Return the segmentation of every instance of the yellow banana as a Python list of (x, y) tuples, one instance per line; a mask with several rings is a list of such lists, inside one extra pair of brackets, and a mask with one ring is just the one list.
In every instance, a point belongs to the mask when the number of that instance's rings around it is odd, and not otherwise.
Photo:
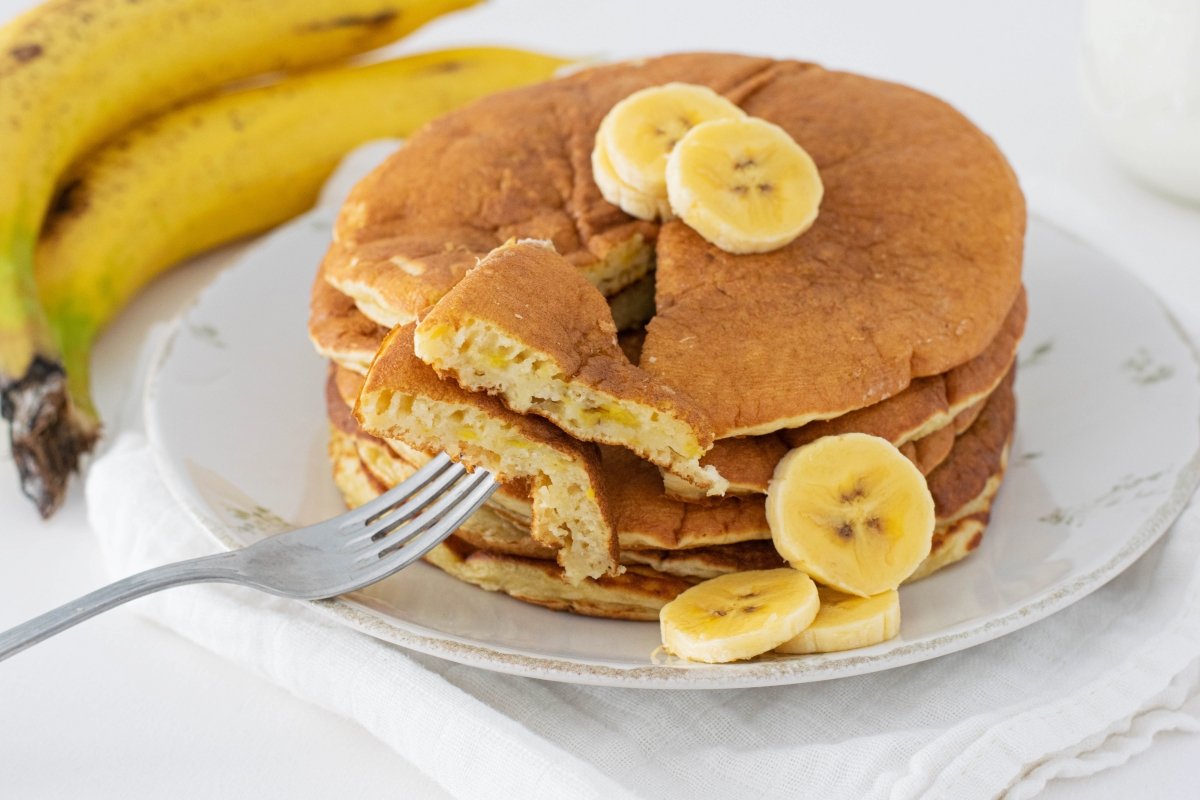
[(474, 0), (116, 0), (52, 0), (0, 28), (0, 198), (0, 410), (12, 424), (12, 443), (25, 491), (46, 516), (59, 504), (67, 475), (94, 439), (98, 426), (90, 407), (74, 407), (65, 390), (55, 339), (38, 304), (33, 271), (34, 242), (63, 170), (89, 149), (137, 119), (235, 79), (332, 61), (392, 41), (440, 14), (473, 4)]
[(376, 138), (408, 135), (426, 121), (481, 95), (547, 78), (567, 62), (547, 55), (502, 48), (469, 48), (427, 53), (361, 67), (328, 69), (184, 106), (136, 127), (85, 159), (68, 177), (56, 208), (50, 215), (36, 250), (36, 275), (41, 303), (57, 334), (72, 396), (89, 407), (88, 360), (94, 337), (143, 285), (173, 264), (223, 242), (267, 229), (309, 208), (341, 156), (360, 143)]

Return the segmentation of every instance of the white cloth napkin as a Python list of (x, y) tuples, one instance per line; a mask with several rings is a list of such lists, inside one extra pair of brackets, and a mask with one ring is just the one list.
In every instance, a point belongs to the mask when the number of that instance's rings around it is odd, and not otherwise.
[[(309, 701), (357, 721), (455, 795), (468, 798), (684, 798), (705, 797), (950, 798), (1033, 797), (1050, 779), (1087, 775), (1124, 762), (1164, 730), (1200, 731), (1200, 507), (1194, 502), (1168, 535), (1130, 569), (1086, 599), (1030, 628), (958, 654), (873, 675), (799, 686), (727, 691), (654, 691), (577, 686), (495, 674), (416, 654), (348, 629), (313, 606), (231, 587), (193, 586), (154, 595), (132, 608)], [(170, 497), (141, 432), (125, 432), (93, 465), (86, 480), (90, 520), (114, 576), (215, 551), (214, 543)], [(339, 199), (348, 180), (379, 155), (377, 149), (361, 155), (331, 188), (329, 197)], [(136, 408), (123, 427), (138, 428)]]

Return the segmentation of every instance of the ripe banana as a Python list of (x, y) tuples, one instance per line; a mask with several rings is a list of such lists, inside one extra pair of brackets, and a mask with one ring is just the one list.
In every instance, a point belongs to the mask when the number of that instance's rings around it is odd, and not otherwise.
[(0, 29), (0, 180), (0, 410), (12, 425), (10, 435), (24, 490), (47, 517), (60, 503), (67, 475), (94, 440), (99, 427), (92, 408), (66, 395), (56, 338), (38, 304), (33, 265), (35, 240), (63, 170), (87, 151), (134, 120), (235, 79), (331, 61), (390, 42), (438, 15), (472, 4), (475, 0), (238, 0), (53, 0), (28, 12)]
[(336, 68), (290, 78), (269, 86), (232, 93), (182, 107), (132, 129), (93, 154), (68, 175), (56, 209), (50, 215), (35, 254), (39, 298), (57, 334), (72, 396), (90, 407), (88, 360), (94, 337), (143, 285), (173, 264), (223, 242), (267, 229), (309, 208), (341, 156), (360, 143), (376, 138), (405, 136), (430, 119), (482, 95), (548, 78), (566, 62), (555, 57), (504, 48), (468, 48), (428, 53), (356, 68)]
[(786, 568), (737, 572), (721, 576), (693, 586), (665, 605), (660, 611), (660, 628), (664, 648), (675, 655), (692, 660), (710, 663), (724, 663), (753, 657), (771, 650), (792, 639), (813, 622), (820, 605), (818, 591), (812, 580), (802, 572)]
[(672, 150), (666, 165), (667, 195), (673, 212), (708, 241), (730, 253), (762, 253), (784, 246), (809, 228), (816, 219), (824, 188), (813, 159), (782, 128), (757, 118), (707, 121), (691, 129)]
[(860, 597), (868, 597), (894, 589), (915, 570), (930, 552), (935, 522), (934, 503), (922, 473), (886, 439), (859, 433), (825, 437), (793, 450), (780, 461), (768, 486), (766, 512), (776, 550), (794, 567), (807, 573), (820, 583)]
[(811, 625), (794, 638), (775, 648), (775, 653), (802, 654), (834, 652), (869, 646), (891, 639), (899, 632), (900, 620), (899, 594), (894, 589), (865, 599), (825, 587), (818, 587), (820, 608)]
[(675, 144), (695, 125), (708, 120), (744, 117), (744, 113), (739, 107), (705, 86), (674, 82), (634, 92), (614, 105), (599, 126), (592, 155), (594, 177), (605, 199), (633, 216), (645, 219), (670, 218), (665, 177), (667, 158)]
[(657, 196), (644, 193), (627, 184), (617, 176), (609, 158), (605, 144), (598, 137), (592, 152), (591, 160), (594, 180), (606, 201), (634, 217), (645, 220), (663, 219), (667, 220), (675, 218), (665, 195)]

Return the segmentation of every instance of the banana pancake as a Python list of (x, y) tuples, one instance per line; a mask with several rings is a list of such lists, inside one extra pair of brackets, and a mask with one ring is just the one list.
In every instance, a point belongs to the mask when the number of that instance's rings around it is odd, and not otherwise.
[[(452, 536), (424, 558), (453, 576), (491, 591), (503, 591), (518, 599), (555, 609), (614, 619), (655, 620), (659, 608), (698, 581), (734, 572), (779, 566), (783, 563), (769, 540), (682, 551), (630, 551), (622, 554), (623, 562), (630, 565), (621, 576), (585, 580), (574, 585), (566, 581), (562, 571), (543, 548), (497, 520), (483, 508)], [(905, 582), (917, 581), (966, 556), (979, 545), (987, 523), (992, 494), (971, 503), (979, 510), (952, 522), (940, 523), (935, 530), (930, 555)], [(335, 481), (350, 507), (364, 503), (385, 490), (385, 484), (371, 477), (364, 463), (352, 457), (352, 448), (334, 461)], [(353, 437), (334, 428), (331, 455), (338, 450), (338, 439), (351, 442)]]
[(511, 410), (543, 416), (577, 439), (624, 446), (710, 495), (723, 493), (726, 481), (712, 468), (702, 468), (698, 462), (713, 442), (710, 425), (695, 401), (666, 386), (629, 362), (619, 346), (611, 312), (602, 295), (547, 242), (522, 241), (505, 243), (484, 258), (428, 312), (414, 330), (414, 352), (444, 378), (453, 379), (465, 389), (498, 395)]
[[(364, 376), (388, 329), (365, 316), (352, 300), (325, 281), (323, 273), (319, 273), (312, 288), (308, 329), (310, 340), (318, 354)], [(644, 325), (654, 313), (654, 284), (652, 275), (647, 275), (608, 298), (612, 316), (620, 335), (622, 349), (635, 354), (630, 359), (634, 364), (644, 335)], [(627, 347), (636, 347), (631, 352)]]
[[(353, 410), (365, 381), (363, 376), (342, 367), (332, 367), (327, 390), (330, 420), (346, 420), (354, 427), (342, 429), (358, 434), (360, 451), (366, 447), (372, 458), (362, 458), (374, 472), (396, 470), (395, 465), (386, 465), (379, 462), (383, 455), (375, 448), (380, 445), (385, 446), (396, 460), (406, 465), (410, 472), (422, 466), (432, 457), (431, 453), (408, 444), (399, 438), (381, 440), (363, 431), (353, 417)], [(485, 503), (496, 512), (514, 519), (528, 530), (533, 514), (531, 499), (532, 487), (528, 478), (517, 478), (504, 481)]]
[(334, 227), (334, 244), (323, 262), (327, 280), (357, 301), (360, 310), (388, 327), (414, 320), (445, 293), (483, 256), (510, 238), (547, 239), (600, 290), (610, 295), (644, 277), (651, 269), (656, 224), (633, 219), (604, 201), (591, 176), (590, 153), (599, 121), (612, 105), (637, 89), (682, 78), (723, 90), (749, 89), (772, 63), (764, 58), (685, 54), (583, 71), (528, 91), (498, 93), (431, 122), (351, 191)]
[(451, 381), (443, 381), (412, 352), (413, 324), (390, 331), (370, 369), (355, 408), (355, 416), (365, 431), (381, 438), (399, 438), (417, 449), (432, 452), (443, 451), (452, 457), (487, 469), (504, 481), (524, 477), (532, 480), (533, 536), (543, 544), (557, 548), (564, 573), (573, 581), (617, 571), (617, 546), (595, 445), (575, 441), (547, 421), (510, 412), (499, 400), (486, 394), (466, 392)]
[[(724, 498), (709, 506), (680, 502), (665, 496), (655, 468), (622, 448), (602, 447), (601, 462), (607, 496), (622, 555), (631, 550), (687, 550), (771, 539), (766, 519), (763, 496)], [(935, 503), (939, 527), (983, 510), (999, 487), (1005, 449), (1012, 430), (1015, 409), (1011, 375), (992, 395), (973, 426), (956, 439), (941, 465), (926, 477)], [(527, 488), (517, 485), (505, 485), (488, 501), (492, 510), (513, 524), (527, 530), (532, 522)], [(331, 418), (337, 414), (335, 405), (345, 409), (345, 403), (337, 393), (330, 406)]]
[[(764, 493), (776, 463), (788, 449), (805, 444), (823, 436), (852, 432), (867, 433), (885, 438), (904, 450), (906, 444), (935, 433), (951, 423), (959, 433), (967, 429), (981, 409), (983, 402), (1005, 378), (1015, 360), (1027, 317), (1026, 293), (1021, 291), (1007, 316), (1001, 331), (981, 354), (942, 375), (916, 379), (903, 391), (881, 402), (829, 420), (816, 421), (802, 427), (759, 436), (718, 440), (702, 460), (702, 464), (715, 467), (729, 482), (729, 494)], [(688, 485), (664, 473), (664, 484), (672, 497), (692, 502), (700, 502), (705, 498)], [(931, 470), (938, 462), (927, 457), (932, 451), (926, 450), (925, 464)], [(906, 454), (915, 456), (916, 447), (908, 448)]]
[(325, 281), (319, 273), (312, 287), (308, 326), (309, 338), (318, 354), (350, 370), (365, 375), (388, 329), (370, 320), (357, 310), (353, 300), (339, 292)]
[[(609, 294), (649, 272), (653, 242), (656, 274), (656, 316), (650, 322), (641, 366), (705, 405), (719, 438), (772, 432), (872, 405), (903, 390), (915, 378), (940, 374), (975, 357), (995, 337), (1018, 292), (1026, 208), (1014, 175), (995, 145), (953, 107), (911, 88), (806, 64), (717, 54), (682, 54), (592, 68), (545, 84), (489, 97), (431, 123), (355, 188), (341, 211), (325, 267), (326, 277), (378, 323), (390, 325), (414, 320), (452, 287), (485, 254), (511, 237), (550, 239), (562, 255)], [(819, 218), (803, 236), (771, 253), (732, 256), (709, 244), (679, 221), (656, 224), (633, 219), (603, 201), (591, 175), (590, 156), (599, 122), (616, 102), (636, 90), (676, 80), (710, 86), (755, 116), (781, 126), (813, 156), (826, 187)]]
[(792, 428), (874, 404), (903, 390), (915, 378), (940, 374), (975, 357), (995, 338), (1019, 292), (1025, 208), (1014, 174), (994, 144), (952, 107), (902, 86), (800, 65), (777, 64), (771, 77), (738, 104), (748, 113), (781, 126), (809, 152), (819, 168), (825, 191), (818, 219), (806, 233), (782, 248), (766, 254), (732, 255), (712, 246), (680, 221), (664, 223), (656, 245), (656, 316), (648, 325), (641, 365), (705, 404), (720, 438)]

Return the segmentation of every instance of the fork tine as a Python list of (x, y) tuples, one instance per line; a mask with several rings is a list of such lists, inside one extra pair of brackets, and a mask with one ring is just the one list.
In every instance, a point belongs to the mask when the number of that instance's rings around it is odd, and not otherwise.
[(393, 545), (381, 552), (376, 567), (379, 580), (389, 575), (421, 557), (445, 539), (485, 502), (499, 485), (493, 481), (479, 483), (466, 498), (448, 514), (413, 537), (406, 537), (405, 542), (399, 545)]
[(454, 464), (446, 453), (440, 453), (419, 469), (409, 478), (386, 492), (346, 514), (341, 521), (341, 529), (347, 530), (367, 523), (381, 514), (401, 504), (431, 479)]
[(377, 539), (399, 524), (419, 514), (429, 505), (467, 474), (465, 467), (459, 464), (454, 464), (423, 485), (407, 499), (401, 503), (382, 510), (368, 519), (348, 542), (353, 545)]
[[(424, 529), (435, 523), (449, 510), (453, 509), (463, 498), (480, 485), (493, 485), (494, 481), (490, 473), (485, 470), (478, 471), (450, 487), (441, 495), (435, 498), (425, 507), (419, 509), (419, 518), (413, 520), (414, 514), (395, 514), (382, 519), (370, 528), (376, 532), (370, 537), (372, 542), (385, 550), (389, 547), (401, 546)], [(393, 532), (403, 527), (403, 536), (399, 538), (388, 536)]]

